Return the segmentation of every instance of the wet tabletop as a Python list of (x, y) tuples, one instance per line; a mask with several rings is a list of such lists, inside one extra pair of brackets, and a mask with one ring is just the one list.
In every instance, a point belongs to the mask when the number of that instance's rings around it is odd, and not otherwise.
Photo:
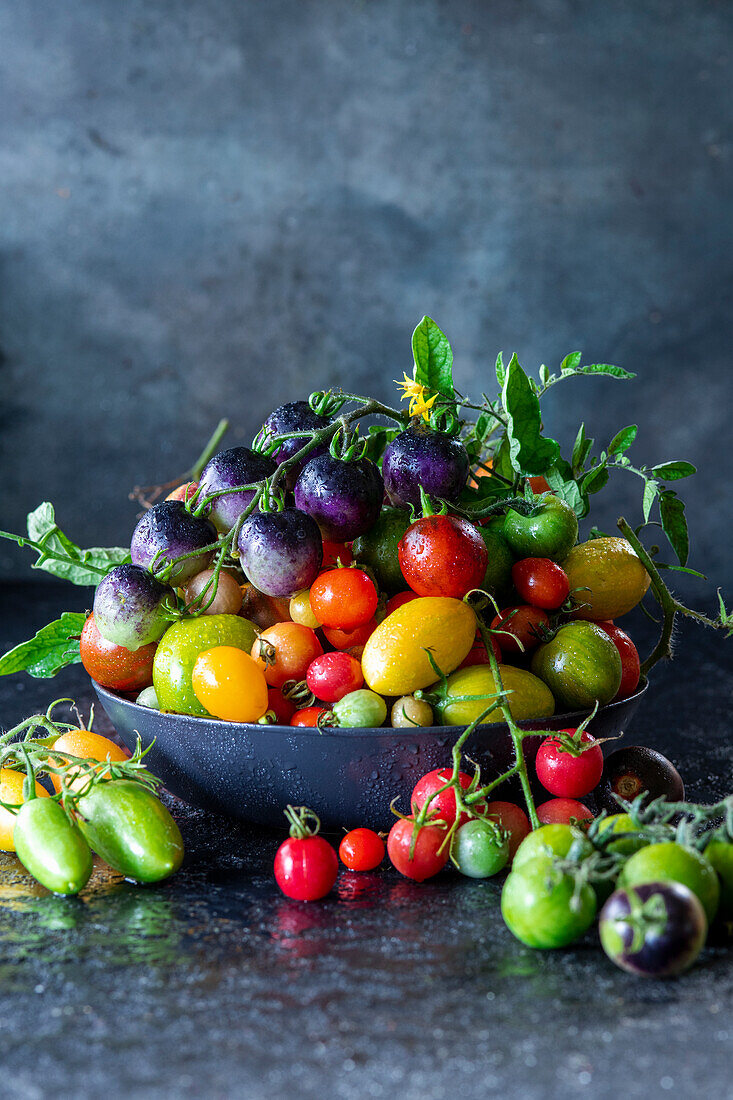
[[(472, 882), (446, 871), (436, 881), (417, 887), (391, 871), (340, 875), (334, 894), (319, 904), (292, 903), (278, 892), (271, 875), (272, 860), (281, 835), (229, 823), (169, 799), (187, 844), (185, 867), (160, 887), (134, 888), (99, 866), (80, 899), (57, 899), (32, 883), (12, 857), (0, 855), (0, 1048), (3, 1052), (3, 1097), (125, 1097), (370, 1098), (430, 1100), (457, 1096), (648, 1098), (667, 1095), (733, 1097), (733, 955), (722, 939), (707, 949), (694, 969), (681, 979), (659, 984), (637, 980), (611, 966), (591, 933), (575, 949), (539, 954), (513, 941), (499, 914), (500, 882)], [(710, 799), (732, 790), (733, 644), (701, 631), (684, 630), (676, 663), (660, 671), (626, 738), (655, 746), (676, 760), (693, 798)], [(85, 593), (54, 585), (4, 587), (1, 592), (3, 648), (28, 636), (64, 608), (83, 609)], [(50, 682), (20, 676), (1, 679), (3, 729), (68, 694), (86, 711), (93, 696), (83, 671), (74, 667)]]

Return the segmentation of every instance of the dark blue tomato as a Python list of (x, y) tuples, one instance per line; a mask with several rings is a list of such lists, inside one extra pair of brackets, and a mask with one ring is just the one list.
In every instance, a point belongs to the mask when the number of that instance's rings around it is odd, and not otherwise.
[(707, 923), (704, 909), (697, 896), (686, 886), (677, 882), (652, 882), (616, 890), (606, 902), (600, 914), (599, 929), (602, 946), (609, 958), (622, 968), (634, 974), (658, 978), (676, 975), (689, 967), (699, 955), (706, 939)]
[(238, 538), (241, 565), (248, 579), (259, 591), (271, 596), (291, 596), (297, 591), (310, 587), (318, 574), (323, 559), (323, 544), (318, 524), (308, 515), (296, 508), (287, 508), (278, 512), (260, 512), (252, 514), (242, 525)]
[(429, 497), (455, 501), (466, 484), (469, 471), (469, 460), (467, 452), (461, 441), (445, 433), (433, 431), (428, 425), (422, 423), (408, 427), (386, 447), (382, 467), (385, 488), (393, 505), (406, 508), (412, 505), (416, 510), (420, 509), (420, 485)]
[(297, 480), (294, 491), (296, 506), (314, 518), (326, 539), (339, 542), (350, 541), (371, 529), (379, 517), (384, 494), (383, 480), (378, 467), (368, 459), (344, 461), (326, 453), (309, 460)]
[[(235, 447), (216, 454), (205, 467), (200, 478), (198, 500), (202, 502), (213, 493), (260, 481), (274, 473), (277, 464), (273, 459), (245, 447)], [(206, 514), (220, 533), (229, 532), (255, 496), (253, 490), (234, 493), (229, 492), (215, 498), (206, 509)]]
[[(297, 432), (314, 432), (326, 426), (331, 418), (314, 413), (307, 401), (293, 401), (280, 406), (269, 415), (263, 426), (264, 437)], [(294, 438), (283, 442), (272, 457), (278, 465), (294, 455), (308, 442), (307, 438)], [(314, 448), (305, 459), (289, 470), (286, 480), (291, 489), (308, 459), (328, 451), (328, 443), (323, 443)]]
[(122, 564), (113, 568), (102, 580), (96, 590), (94, 600), (94, 620), (101, 635), (108, 641), (132, 651), (159, 639), (169, 624), (169, 620), (165, 614), (168, 596), (172, 596), (171, 590), (138, 565)]
[[(185, 554), (194, 554), (175, 566), (170, 578), (171, 583), (180, 585), (208, 566), (211, 560), (211, 551), (202, 550), (216, 541), (217, 533), (212, 523), (206, 519), (192, 515), (182, 501), (165, 501), (152, 507), (142, 516), (134, 530), (131, 543), (131, 557), (133, 564), (158, 572), (171, 560)], [(199, 554), (193, 552), (201, 550)]]

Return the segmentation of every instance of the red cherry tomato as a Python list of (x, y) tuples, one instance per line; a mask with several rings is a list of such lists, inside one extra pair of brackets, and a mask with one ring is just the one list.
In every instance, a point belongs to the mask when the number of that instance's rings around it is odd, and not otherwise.
[(364, 571), (356, 568), (331, 569), (320, 574), (312, 584), (310, 590), (310, 603), (316, 617), (323, 627), (335, 627), (348, 632), (368, 622), (375, 614), (378, 602), (378, 595), (374, 583)]
[(335, 542), (323, 539), (323, 550), (322, 571), (330, 569), (337, 568), (340, 560), (341, 565), (345, 567), (350, 566), (353, 560), (352, 552), (350, 546), (345, 543)]
[(153, 662), (157, 646), (156, 642), (145, 645), (133, 652), (102, 637), (97, 628), (93, 615), (90, 614), (85, 623), (80, 636), (80, 653), (82, 665), (90, 676), (103, 687), (122, 692), (136, 692), (152, 684)]
[(303, 838), (291, 837), (281, 844), (275, 856), (274, 867), (275, 878), (280, 888), (286, 896), (301, 901), (308, 901), (320, 899), (330, 892), (334, 885), (338, 874), (338, 861), (334, 849), (326, 840), (319, 836), (308, 836)]
[(252, 646), (251, 655), (262, 668), (267, 682), (270, 686), (281, 687), (289, 680), (299, 681), (305, 678), (308, 667), (315, 658), (323, 653), (323, 648), (314, 630), (307, 626), (290, 621), (277, 623), (263, 631)]
[(538, 495), (544, 492), (551, 491), (550, 485), (543, 475), (537, 475), (526, 478), (534, 494)]
[[(450, 788), (431, 798), (433, 794), (446, 784), (452, 775), (452, 768), (448, 768), (436, 769), (424, 775), (417, 783), (413, 789), (410, 802), (414, 814), (430, 799), (429, 813), (437, 815), (449, 828), (456, 819), (456, 805), (455, 792)], [(463, 790), (467, 790), (471, 782), (471, 777), (465, 773), (459, 772), (459, 783)], [(460, 819), (461, 826), (469, 819), (467, 814), (462, 813)], [(482, 807), (479, 803), (476, 808), (481, 813)]]
[(386, 606), (386, 616), (405, 604), (419, 598), (416, 592), (411, 590), (397, 593), (388, 600)]
[(364, 681), (360, 662), (346, 652), (336, 651), (324, 654), (314, 660), (309, 667), (306, 676), (306, 683), (311, 692), (320, 700), (330, 703), (336, 702), (352, 691), (361, 687)]
[(328, 708), (315, 706), (301, 709), (296, 711), (292, 716), (289, 724), (294, 727), (317, 727), (320, 716), (328, 712)]
[(520, 597), (526, 604), (545, 609), (556, 609), (567, 599), (569, 592), (569, 581), (563, 569), (549, 558), (525, 558), (515, 563), (512, 568), (512, 581)]
[(501, 801), (487, 802), (485, 815), (498, 823), (509, 835), (508, 845), (509, 849), (509, 862), (513, 860), (516, 851), (522, 841), (531, 831), (531, 824), (527, 815), (521, 807), (513, 803)]
[(486, 572), (488, 553), (484, 541), (476, 527), (462, 518), (445, 515), (434, 515), (417, 520), (407, 529), (398, 546), (398, 557), (401, 570), (408, 584), (418, 595), (462, 598), (468, 591), (481, 585)]
[[(566, 749), (558, 737), (548, 737), (542, 742), (538, 750), (535, 762), (537, 777), (548, 792), (561, 798), (575, 798), (585, 796), (596, 787), (600, 780), (603, 770), (603, 756), (601, 747), (587, 730), (581, 734), (581, 743), (592, 746), (576, 756)], [(571, 734), (576, 731), (566, 730), (562, 733)]]
[[(445, 865), (449, 857), (448, 844), (444, 844), (446, 837), (446, 829), (431, 825), (425, 825), (420, 828), (415, 839), (414, 851), (411, 858), (410, 853), (413, 837), (414, 821), (411, 817), (397, 820), (390, 830), (387, 843), (388, 855), (394, 867), (404, 876), (418, 882), (422, 882), (438, 873)], [(443, 844), (443, 851), (439, 851)]]
[(273, 711), (277, 724), (288, 725), (297, 709), (294, 703), (288, 698), (284, 696), (281, 688), (270, 687), (268, 690), (268, 710)]
[[(489, 664), (490, 663), (488, 654), (482, 638), (479, 632), (471, 649), (458, 668)], [(502, 658), (501, 651), (497, 638), (490, 634), (490, 639), (492, 648), (497, 661), (500, 662)]]
[(626, 698), (634, 693), (638, 687), (640, 676), (640, 659), (636, 646), (630, 637), (620, 628), (610, 621), (600, 621), (595, 624), (611, 638), (619, 652), (622, 663), (622, 676), (620, 688), (614, 699), (618, 700)]
[(339, 848), (339, 856), (346, 867), (353, 871), (369, 871), (375, 869), (383, 860), (385, 853), (385, 846), (381, 837), (371, 829), (365, 828), (358, 828), (348, 832), (341, 841)]
[(376, 616), (373, 616), (368, 622), (361, 625), (352, 630), (348, 631), (333, 627), (324, 627), (323, 632), (329, 643), (335, 648), (341, 650), (346, 650), (358, 645), (363, 646), (378, 625)]
[(524, 647), (524, 653), (534, 649), (542, 640), (542, 629), (549, 629), (549, 618), (543, 610), (526, 605), (517, 605), (503, 609), (492, 621), (491, 628), (503, 632), (496, 637), (504, 655), (519, 654), (522, 650), (515, 639), (519, 640)]
[(537, 807), (538, 818), (541, 824), (570, 823), (571, 819), (575, 819), (579, 822), (592, 819), (594, 814), (582, 803), (570, 798), (554, 798)]

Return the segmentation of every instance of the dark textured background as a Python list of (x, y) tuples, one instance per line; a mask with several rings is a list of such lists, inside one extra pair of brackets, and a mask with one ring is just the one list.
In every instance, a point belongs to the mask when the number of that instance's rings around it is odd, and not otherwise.
[[(613, 361), (640, 373), (636, 384), (578, 380), (554, 391), (547, 427), (569, 442), (580, 418), (605, 442), (621, 424), (639, 421), (638, 461), (686, 457), (701, 467), (691, 511), (697, 534), (693, 560), (718, 580), (731, 580), (728, 479), (716, 475), (731, 413), (729, 314), (725, 313), (733, 249), (730, 214), (731, 4), (718, 2), (445, 2), (294, 0), (161, 2), (78, 0), (66, 5), (32, 0), (0, 4), (4, 88), (0, 124), (3, 202), (0, 220), (0, 346), (2, 350), (2, 526), (20, 529), (25, 512), (45, 496), (55, 501), (61, 524), (85, 544), (126, 542), (136, 511), (125, 495), (133, 483), (168, 479), (188, 466), (221, 414), (233, 419), (231, 442), (248, 440), (272, 406), (331, 382), (389, 393), (389, 381), (410, 364), (409, 332), (424, 311), (436, 317), (454, 343), (458, 384), (469, 390), (487, 385), (496, 350), (516, 351), (527, 368), (582, 347), (589, 361)], [(6, 576), (27, 576), (27, 558), (6, 543), (0, 549), (0, 569)], [(624, 499), (620, 486), (598, 519), (611, 525)]]

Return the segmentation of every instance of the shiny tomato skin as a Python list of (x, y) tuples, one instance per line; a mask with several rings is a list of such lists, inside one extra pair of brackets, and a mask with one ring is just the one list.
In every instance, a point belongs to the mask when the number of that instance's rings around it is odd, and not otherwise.
[[(109, 739), (92, 731), (83, 729), (72, 729), (62, 734), (54, 743), (54, 747), (64, 753), (86, 759), (93, 759), (102, 764), (108, 760), (112, 763), (126, 761), (129, 757), (129, 752)], [(77, 779), (73, 778), (74, 773), (68, 772), (66, 778), (66, 786), (74, 790), (82, 789), (88, 781), (82, 776)], [(62, 790), (61, 776), (51, 773), (49, 777), (54, 790), (58, 793)], [(107, 769), (99, 769), (99, 774), (107, 774)]]
[(346, 867), (353, 871), (369, 871), (375, 869), (383, 861), (385, 853), (385, 844), (380, 835), (368, 828), (357, 828), (350, 831), (342, 838), (339, 848), (339, 856)]
[(387, 601), (386, 608), (386, 615), (389, 615), (404, 604), (419, 598), (417, 593), (410, 590), (400, 592), (393, 596)]
[(614, 700), (625, 699), (634, 693), (638, 687), (640, 676), (640, 660), (637, 648), (627, 633), (610, 621), (599, 621), (595, 624), (602, 629), (611, 639), (615, 644), (621, 658), (622, 668), (621, 684)]
[(337, 651), (321, 655), (312, 662), (307, 671), (306, 682), (309, 689), (318, 699), (328, 703), (335, 703), (349, 693), (361, 687), (364, 682), (360, 662), (346, 652)]
[(525, 558), (513, 564), (511, 573), (513, 583), (520, 597), (526, 604), (548, 610), (558, 609), (569, 596), (569, 581), (563, 569), (549, 558)]
[[(466, 657), (458, 667), (460, 669), (480, 665), (490, 664), (489, 656), (480, 633), (479, 633), (474, 644)], [(491, 634), (490, 639), (492, 648), (497, 662), (501, 662), (502, 658), (500, 645), (496, 637)]]
[(344, 631), (350, 631), (368, 622), (375, 614), (378, 603), (378, 595), (372, 579), (363, 571), (357, 568), (350, 567), (341, 569), (334, 569), (321, 573), (312, 584), (310, 590), (310, 602), (314, 613), (323, 627), (338, 628)]
[(314, 630), (304, 625), (290, 621), (277, 623), (263, 631), (252, 646), (251, 655), (262, 668), (268, 686), (281, 687), (290, 680), (299, 681), (304, 679), (311, 662), (323, 653), (323, 648)]
[(542, 630), (549, 630), (549, 619), (544, 610), (526, 605), (515, 605), (503, 609), (491, 622), (491, 629), (503, 631), (496, 638), (505, 656), (522, 654), (522, 650), (516, 639), (520, 641), (524, 647), (524, 652), (528, 652), (540, 644)]
[[(603, 754), (600, 746), (586, 729), (581, 736), (581, 742), (592, 746), (576, 757), (564, 749), (560, 740), (555, 737), (545, 738), (538, 749), (535, 764), (538, 779), (549, 793), (561, 798), (580, 798), (590, 793), (599, 783), (603, 770)], [(574, 730), (563, 730), (562, 733), (573, 734)]]
[(274, 713), (277, 724), (284, 725), (289, 725), (297, 709), (294, 703), (288, 698), (284, 696), (281, 688), (268, 687), (268, 710)]
[(580, 822), (593, 819), (593, 814), (583, 803), (571, 798), (558, 797), (547, 801), (536, 808), (539, 821), (543, 824), (569, 824), (572, 818)]
[(92, 614), (87, 619), (82, 630), (80, 641), (80, 654), (83, 667), (92, 678), (103, 687), (122, 692), (137, 692), (153, 683), (153, 662), (157, 645), (157, 641), (140, 647), (134, 652), (108, 641), (99, 632)]
[(320, 716), (327, 713), (328, 708), (316, 706), (313, 706), (295, 711), (290, 720), (290, 725), (294, 727), (298, 726), (303, 727), (317, 727)]
[(449, 857), (448, 844), (443, 845), (443, 851), (439, 851), (446, 838), (446, 829), (431, 825), (425, 825), (420, 828), (416, 838), (412, 858), (410, 858), (414, 821), (412, 817), (396, 820), (390, 831), (387, 843), (388, 855), (394, 867), (404, 876), (417, 882), (422, 882), (435, 875), (445, 866)]
[(485, 815), (498, 823), (509, 835), (509, 862), (513, 861), (517, 849), (524, 839), (531, 831), (531, 824), (525, 811), (519, 806), (513, 803), (501, 801), (493, 801), (486, 804)]
[(476, 527), (462, 518), (445, 515), (433, 515), (415, 521), (408, 529), (398, 545), (398, 557), (401, 570), (409, 586), (420, 596), (462, 598), (470, 590), (481, 586), (487, 569), (488, 555), (485, 543)]
[(349, 631), (333, 627), (324, 627), (323, 632), (329, 643), (337, 650), (346, 650), (356, 646), (363, 646), (378, 625), (377, 617), (373, 616), (369, 621)]
[[(417, 813), (429, 799), (429, 815), (435, 815), (449, 827), (456, 820), (456, 801), (454, 789), (448, 788), (431, 800), (431, 796), (449, 781), (453, 773), (452, 768), (446, 767), (440, 769), (436, 769), (422, 776), (415, 786), (412, 792), (410, 802), (413, 813)], [(471, 782), (471, 777), (463, 772), (459, 772), (458, 780), (462, 789), (467, 790)], [(462, 813), (460, 819), (460, 826), (470, 819), (466, 813)], [(481, 812), (481, 807), (477, 807), (477, 812)]]
[(345, 567), (350, 566), (353, 560), (352, 552), (349, 544), (323, 539), (323, 550), (322, 571), (337, 568), (340, 560), (341, 565)]
[(542, 493), (551, 491), (551, 487), (546, 479), (543, 475), (535, 475), (527, 478), (527, 480), (534, 494), (538, 495)]
[(305, 901), (317, 900), (327, 895), (334, 886), (338, 872), (338, 860), (333, 847), (319, 835), (300, 838), (289, 838), (281, 844), (275, 856), (274, 867), (275, 878), (283, 893), (294, 900)]

